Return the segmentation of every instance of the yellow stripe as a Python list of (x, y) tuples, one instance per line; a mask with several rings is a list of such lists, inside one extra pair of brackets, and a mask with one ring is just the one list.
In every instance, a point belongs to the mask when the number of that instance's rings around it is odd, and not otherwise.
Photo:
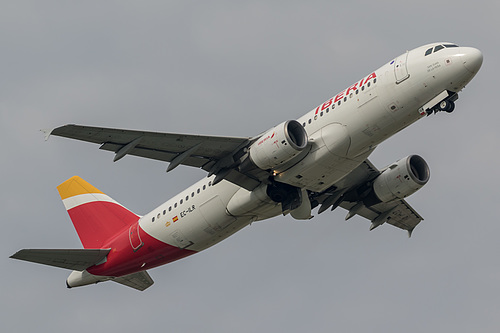
[(78, 176), (74, 176), (61, 184), (57, 188), (62, 200), (78, 195), (82, 194), (93, 193), (100, 193), (105, 194)]

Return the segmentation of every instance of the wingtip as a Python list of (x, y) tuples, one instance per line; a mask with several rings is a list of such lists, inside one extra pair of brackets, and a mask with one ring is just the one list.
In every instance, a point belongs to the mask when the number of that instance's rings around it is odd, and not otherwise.
[(42, 129), (40, 130), (44, 135), (44, 140), (47, 141), (48, 141), (48, 140), (54, 129)]
[(15, 259), (22, 260), (19, 257), (20, 253), (21, 253), (25, 250), (20, 250), (10, 256), (8, 257), (11, 259)]

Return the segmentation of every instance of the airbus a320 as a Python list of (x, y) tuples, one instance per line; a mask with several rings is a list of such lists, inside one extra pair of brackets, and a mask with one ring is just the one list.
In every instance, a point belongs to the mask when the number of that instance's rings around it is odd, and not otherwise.
[(296, 120), (288, 120), (254, 137), (226, 137), (165, 133), (71, 125), (57, 127), (45, 134), (100, 144), (100, 149), (114, 152), (115, 162), (127, 155), (131, 155), (168, 162), (168, 173), (180, 165), (202, 168), (209, 175), (143, 216), (137, 215), (79, 177), (72, 177), (58, 186), (58, 191), (83, 245), (84, 249), (23, 249), (14, 254), (12, 258), (73, 270), (65, 282), (69, 288), (105, 281), (113, 281), (143, 291), (154, 283), (147, 270), (191, 255), (211, 247), (253, 222), (267, 219), (283, 214), (299, 220), (310, 219), (315, 208), (319, 214), (340, 207), (347, 211), (346, 220), (358, 215), (371, 221), (370, 230), (386, 223), (407, 231), (409, 235), (423, 219), (404, 199), (428, 183), (430, 172), (426, 161), (418, 155), (409, 155), (379, 170), (367, 159), (379, 144), (418, 120), (440, 111), (453, 112), (459, 93), (479, 71), (483, 61), (482, 53), (475, 48), (458, 46), (452, 43), (433, 43), (406, 52), (352, 84)]

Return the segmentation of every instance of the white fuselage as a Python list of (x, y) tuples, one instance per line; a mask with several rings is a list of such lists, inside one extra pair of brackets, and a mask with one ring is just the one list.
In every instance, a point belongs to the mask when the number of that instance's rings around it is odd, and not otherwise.
[[(315, 192), (321, 192), (338, 183), (365, 160), (377, 145), (426, 115), (425, 106), (437, 96), (445, 91), (458, 92), (472, 79), (476, 70), (473, 63), (477, 49), (460, 47), (447, 48), (425, 56), (428, 45), (407, 52), (358, 81), (297, 120), (306, 129), (311, 147), (306, 155), (275, 170), (275, 180)], [(280, 205), (267, 197), (265, 191), (260, 187), (251, 192), (225, 180), (213, 186), (213, 176), (200, 181), (158, 207), (140, 219), (140, 227), (151, 236), (167, 244), (195, 251), (201, 251), (219, 242), (252, 222), (276, 216), (282, 213)]]

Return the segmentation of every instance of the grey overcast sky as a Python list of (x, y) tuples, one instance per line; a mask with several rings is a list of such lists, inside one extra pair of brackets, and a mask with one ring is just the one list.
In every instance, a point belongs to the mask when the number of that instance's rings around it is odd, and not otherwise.
[[(0, 131), (2, 150), (0, 203), (3, 215), (1, 227), (0, 327), (3, 332), (139, 332), (449, 332), (497, 332), (500, 325), (500, 225), (498, 217), (499, 114), (496, 99), (500, 57), (498, 1), (246, 1), (19, 1), (1, 1), (0, 20)], [(305, 222), (282, 216), (250, 226), (205, 252), (150, 271), (156, 284), (143, 293), (110, 282), (67, 291), (64, 283), (69, 271), (7, 259), (20, 248), (77, 248), (82, 247), (56, 191), (56, 186), (73, 175), (79, 175), (136, 213), (144, 214), (205, 175), (200, 169), (179, 168), (166, 175), (164, 163), (131, 157), (112, 163), (113, 155), (89, 144), (54, 137), (45, 143), (39, 130), (69, 123), (148, 130), (251, 137), (283, 121), (296, 118), (406, 50), (435, 41), (448, 41), (479, 48), (485, 54), (482, 70), (460, 96), (455, 113), (426, 117), (381, 145), (370, 159), (380, 168), (414, 152), (424, 157), (431, 167), (431, 182), (408, 200), (425, 218), (409, 240), (404, 231), (385, 225), (369, 233), (369, 222), (357, 217), (345, 223), (343, 210), (323, 214)]]

